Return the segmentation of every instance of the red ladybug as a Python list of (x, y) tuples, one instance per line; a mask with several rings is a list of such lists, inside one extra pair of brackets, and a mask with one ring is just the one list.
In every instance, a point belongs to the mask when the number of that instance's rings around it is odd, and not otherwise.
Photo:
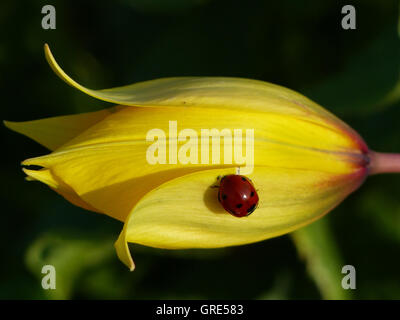
[(230, 213), (234, 216), (238, 217), (242, 217), (250, 215), (256, 209), (259, 199), (258, 195), (255, 188), (253, 184), (249, 179), (244, 176), (240, 175), (228, 175), (221, 178), (218, 194), (218, 199), (224, 209)]

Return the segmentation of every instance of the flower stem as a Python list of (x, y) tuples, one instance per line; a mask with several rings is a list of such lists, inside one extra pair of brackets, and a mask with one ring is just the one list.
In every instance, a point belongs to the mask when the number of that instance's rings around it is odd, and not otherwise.
[(394, 153), (382, 153), (378, 152), (370, 151), (369, 155), (370, 161), (370, 170), (369, 174), (390, 173), (400, 172), (400, 154)]

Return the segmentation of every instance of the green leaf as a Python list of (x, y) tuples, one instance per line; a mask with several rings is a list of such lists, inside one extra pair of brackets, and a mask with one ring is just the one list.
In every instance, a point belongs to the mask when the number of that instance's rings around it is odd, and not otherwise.
[(344, 264), (331, 232), (327, 218), (326, 217), (314, 223), (291, 234), (300, 256), (305, 261), (309, 275), (315, 282), (321, 294), (324, 299), (351, 299), (351, 292), (342, 288), (341, 283), (344, 276), (341, 271)]
[(89, 268), (94, 267), (109, 258), (115, 255), (112, 239), (107, 239), (99, 240), (94, 238), (92, 234), (86, 235), (73, 236), (72, 229), (67, 232), (53, 231), (44, 234), (31, 244), (26, 253), (26, 263), (30, 271), (39, 278), (38, 286), (41, 286), (42, 278), (46, 275), (41, 273), (44, 265), (53, 265), (56, 272), (56, 289), (43, 289), (46, 293), (47, 297), (51, 299), (70, 299), (77, 280), (81, 273)]

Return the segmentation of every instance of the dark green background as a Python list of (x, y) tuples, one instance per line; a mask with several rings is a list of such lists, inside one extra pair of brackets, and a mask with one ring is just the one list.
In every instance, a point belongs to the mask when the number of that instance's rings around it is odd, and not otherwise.
[[(68, 86), (56, 77), (44, 60), (43, 43), (49, 43), (55, 56), (67, 73), (90, 88), (105, 88), (167, 76), (235, 76), (259, 79), (283, 85), (305, 94), (336, 114), (357, 130), (375, 151), (400, 152), (399, 97), (399, 41), (397, 31), (399, 7), (397, 1), (258, 1), (200, 0), (22, 1), (2, 0), (0, 4), (0, 71), (1, 119), (20, 121), (97, 110), (111, 105), (91, 98)], [(1, 168), (0, 277), (0, 298), (35, 299), (59, 298), (142, 299), (154, 298), (285, 299), (353, 298), (362, 299), (400, 299), (400, 175), (383, 175), (369, 178), (364, 185), (324, 219), (301, 231), (295, 239), (285, 236), (250, 245), (223, 249), (170, 251), (133, 245), (131, 250), (138, 269), (131, 273), (117, 258), (112, 245), (123, 226), (117, 221), (73, 206), (41, 183), (25, 181), (19, 162), (49, 152), (31, 140), (1, 127), (2, 164)], [(357, 289), (350, 292), (340, 289), (341, 267), (345, 264), (355, 265), (357, 273)], [(41, 289), (41, 266), (52, 263), (57, 269), (57, 289), (51, 292)], [(341, 7), (352, 3), (357, 9), (357, 30), (341, 29)], [(41, 29), (41, 7), (46, 4), (54, 4), (57, 14), (57, 30)], [(339, 287), (332, 290), (327, 283)]]

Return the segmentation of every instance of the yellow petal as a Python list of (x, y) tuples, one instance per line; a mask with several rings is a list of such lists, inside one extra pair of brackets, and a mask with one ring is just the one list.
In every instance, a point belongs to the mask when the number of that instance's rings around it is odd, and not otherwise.
[(234, 173), (232, 169), (225, 169), (207, 170), (186, 175), (167, 182), (144, 196), (135, 207), (125, 223), (124, 228), (116, 244), (117, 251), (121, 260), (133, 271), (134, 266), (126, 242), (132, 242), (154, 247), (172, 249), (197, 248), (215, 248), (250, 243), (288, 233), (317, 219), (337, 205), (341, 200), (358, 187), (364, 178), (363, 168), (348, 175), (339, 175), (310, 170), (306, 170), (266, 167), (257, 167), (250, 177), (257, 188), (260, 200), (258, 208), (249, 217), (237, 218), (226, 213), (217, 200), (217, 189), (211, 187), (215, 185), (217, 176)]
[(91, 126), (105, 118), (108, 115), (115, 110), (111, 108), (95, 112), (85, 113), (74, 115), (62, 116), (30, 121), (20, 122), (4, 121), (4, 124), (10, 129), (27, 136), (32, 139), (51, 150), (55, 150), (56, 149), (70, 140)]
[[(364, 156), (357, 148), (357, 141), (343, 133), (340, 128), (336, 130), (300, 119), (274, 114), (233, 110), (227, 112), (222, 109), (207, 109), (192, 107), (184, 111), (179, 107), (155, 108), (124, 107), (94, 125), (64, 145), (56, 151), (46, 156), (25, 160), (23, 165), (37, 165), (47, 168), (75, 191), (83, 201), (117, 219), (123, 221), (139, 199), (154, 188), (167, 181), (185, 174), (207, 169), (229, 167), (234, 168), (239, 165), (234, 161), (230, 164), (224, 164), (222, 158), (220, 164), (201, 164), (201, 145), (198, 143), (198, 164), (183, 164), (178, 161), (174, 164), (151, 164), (147, 161), (146, 154), (149, 147), (153, 142), (146, 141), (147, 132), (154, 128), (162, 129), (169, 138), (169, 121), (173, 119), (177, 125), (177, 132), (185, 128), (190, 128), (199, 133), (205, 128), (215, 128), (219, 130), (226, 128), (243, 129), (243, 137), (247, 129), (254, 129), (254, 165), (319, 170), (326, 172), (341, 174), (351, 173), (360, 164)], [(221, 138), (221, 155), (224, 155), (224, 142)], [(177, 145), (178, 150), (185, 143), (180, 141)], [(211, 138), (208, 145), (212, 151)]]
[(24, 173), (27, 174), (27, 180), (34, 181), (39, 181), (46, 184), (73, 204), (80, 207), (84, 208), (84, 209), (101, 213), (101, 212), (82, 200), (74, 191), (74, 190), (67, 185), (62, 181), (58, 179), (55, 175), (53, 175), (49, 169), (31, 170), (23, 168)]
[(331, 113), (304, 96), (290, 89), (277, 85), (257, 80), (227, 77), (181, 77), (157, 79), (109, 89), (95, 90), (84, 87), (67, 75), (58, 64), (51, 52), (49, 47), (46, 43), (44, 48), (46, 58), (51, 67), (60, 78), (73, 87), (95, 98), (121, 105), (152, 107), (156, 106), (181, 107), (221, 108), (233, 110), (259, 111), (297, 116), (327, 126), (341, 127), (351, 133), (358, 138), (358, 134)]

